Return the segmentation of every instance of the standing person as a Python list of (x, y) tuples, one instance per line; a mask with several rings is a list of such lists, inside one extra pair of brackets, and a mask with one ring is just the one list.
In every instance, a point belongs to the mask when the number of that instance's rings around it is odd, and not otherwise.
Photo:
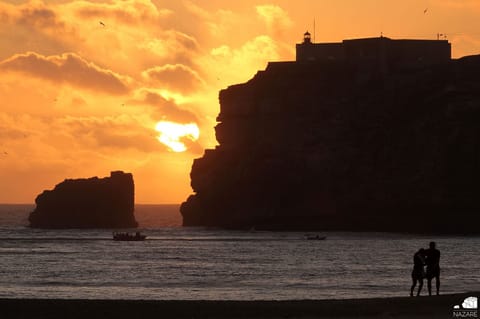
[(440, 268), (439, 264), (440, 258), (440, 251), (436, 247), (435, 242), (430, 242), (429, 247), (426, 251), (426, 270), (427, 284), (429, 295), (431, 297), (431, 282), (433, 278), (435, 278), (436, 284), (436, 294), (439, 295), (440, 285)]
[(417, 296), (421, 296), (420, 295), (423, 285), (423, 279), (425, 276), (424, 268), (425, 262), (425, 251), (422, 247), (414, 254), (413, 259), (414, 265), (412, 273), (412, 284), (411, 289), (410, 296), (413, 296), (413, 293), (418, 280), (419, 285), (418, 287)]

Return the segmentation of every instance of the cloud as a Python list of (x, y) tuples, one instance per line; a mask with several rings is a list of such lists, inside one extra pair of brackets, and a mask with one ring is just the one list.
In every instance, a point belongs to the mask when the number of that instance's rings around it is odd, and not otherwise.
[(91, 90), (113, 94), (126, 94), (129, 90), (127, 84), (129, 79), (109, 70), (103, 69), (73, 53), (67, 53), (59, 55), (45, 56), (33, 52), (29, 52), (24, 54), (17, 54), (1, 62), (0, 63), (0, 70), (21, 72), (54, 82), (67, 84)]
[(153, 108), (153, 112), (152, 117), (159, 119), (164, 119), (177, 122), (184, 123), (190, 122), (199, 123), (198, 117), (191, 111), (183, 108), (177, 105), (174, 101), (165, 99), (162, 95), (154, 91), (147, 89), (141, 89), (138, 93), (139, 97), (136, 102), (137, 102), (151, 106)]
[[(155, 130), (155, 127), (145, 127), (142, 118), (138, 118), (126, 115), (118, 116), (96, 117), (78, 117), (66, 116), (60, 119), (54, 120), (53, 127), (59, 130), (71, 140), (73, 145), (78, 145), (79, 149), (89, 149), (106, 156), (112, 153), (124, 152), (128, 150), (133, 150), (139, 152), (147, 153), (170, 152), (169, 148), (158, 140), (159, 133)], [(190, 140), (188, 136), (179, 140), (187, 145), (190, 152), (198, 153), (201, 147), (196, 141)]]
[(18, 129), (13, 123), (11, 126), (7, 126), (3, 118), (4, 114), (0, 114), (0, 137), (5, 140), (20, 140), (25, 138), (28, 137), (29, 132), (25, 130), (21, 129)]
[(7, 4), (0, 1), (0, 60), (11, 56), (20, 52), (33, 51), (51, 54), (60, 52), (71, 51), (67, 49), (68, 43), (79, 43), (79, 35), (76, 31), (68, 22), (63, 19), (65, 18), (53, 5), (47, 5), (40, 1), (32, 1), (17, 5)]
[(219, 78), (228, 78), (230, 83), (239, 83), (249, 80), (257, 70), (264, 69), (269, 61), (279, 60), (281, 48), (275, 40), (268, 36), (262, 35), (248, 41), (239, 47), (232, 47), (227, 45), (223, 45), (212, 49), (210, 52), (211, 61), (206, 61), (211, 65), (215, 67)]
[(59, 129), (73, 141), (83, 148), (99, 150), (102, 149), (116, 149), (120, 150), (133, 149), (143, 152), (150, 152), (159, 151), (163, 149), (156, 139), (156, 132), (151, 128), (146, 127), (135, 118), (127, 115), (121, 115), (119, 116), (95, 117), (83, 117), (65, 116), (60, 119), (56, 120), (53, 126)]
[(161, 32), (155, 37), (151, 37), (146, 39), (138, 45), (138, 48), (144, 50), (143, 54), (147, 53), (155, 56), (157, 59), (152, 59), (157, 66), (160, 62), (170, 64), (175, 64), (180, 63), (186, 65), (193, 66), (195, 57), (200, 53), (200, 47), (198, 42), (195, 37), (189, 35), (177, 30), (166, 30)]
[[(168, 3), (155, 5), (151, 0), (76, 1), (44, 2), (35, 0), (21, 4), (6, 4), (0, 1), (0, 60), (22, 52), (36, 52), (45, 55), (52, 55), (67, 52), (75, 52), (87, 60), (134, 77), (143, 70), (156, 65), (181, 63), (192, 67), (199, 50), (199, 45), (195, 37), (185, 30), (178, 27), (178, 20), (173, 21), (173, 17), (182, 18), (185, 14), (168, 9), (174, 5)], [(101, 25), (100, 20), (105, 26)]]
[[(211, 37), (216, 40), (225, 41), (231, 41), (237, 38), (238, 34), (235, 34), (238, 26), (244, 22), (239, 19), (239, 15), (234, 14), (231, 10), (220, 9), (214, 10), (208, 10), (190, 1), (184, 1), (183, 4), (187, 13), (191, 14), (190, 21), (194, 21), (195, 30), (190, 30), (201, 37), (203, 41)], [(236, 35), (236, 37), (232, 38), (232, 34)]]
[(187, 66), (180, 64), (168, 64), (148, 69), (142, 73), (144, 77), (171, 90), (183, 93), (191, 93), (203, 87), (206, 84), (196, 71)]
[(59, 29), (65, 28), (65, 24), (60, 19), (56, 12), (51, 8), (47, 6), (41, 1), (31, 1), (18, 6), (11, 5), (0, 2), (0, 15), (2, 23), (12, 23), (18, 26), (27, 26), (33, 29), (35, 28), (39, 28)]
[(255, 7), (258, 15), (266, 24), (270, 32), (272, 32), (278, 36), (282, 35), (284, 32), (288, 32), (292, 27), (293, 23), (289, 16), (287, 12), (280, 7), (275, 5), (260, 5)]
[[(277, 22), (282, 21), (280, 31), (288, 25), (287, 14), (278, 10), (256, 12), (254, 5), (241, 2), (222, 5), (193, 1), (199, 6), (186, 8), (184, 1), (128, 1), (107, 0), (69, 1), (45, 1), (8, 6), (8, 20), (0, 13), (0, 104), (6, 105), (6, 95), (1, 93), (9, 91), (8, 112), (29, 114), (32, 118), (25, 121), (19, 132), (11, 128), (19, 127), (18, 120), (2, 127), (0, 134), (8, 135), (11, 159), (16, 152), (23, 166), (55, 171), (59, 167), (64, 167), (58, 178), (74, 172), (103, 168), (120, 167), (126, 170), (149, 158), (153, 158), (151, 166), (136, 182), (145, 189), (159, 189), (169, 175), (176, 180), (185, 175), (184, 186), (189, 191), (188, 174), (193, 153), (200, 154), (204, 147), (216, 145), (214, 130), (218, 108), (218, 91), (226, 86), (250, 79), (258, 69), (263, 69), (268, 61), (282, 58), (281, 44), (275, 37)], [(155, 124), (162, 120), (183, 124), (195, 123), (201, 128), (200, 141), (193, 141), (188, 138), (179, 138), (188, 148), (188, 154), (171, 156), (157, 138)], [(159, 167), (166, 170), (155, 182), (151, 179)], [(152, 192), (150, 200), (158, 200), (158, 195)], [(185, 164), (179, 165), (179, 158), (185, 159)], [(27, 97), (21, 94), (31, 88)], [(139, 192), (141, 198), (146, 198), (145, 193)], [(105, 22), (106, 27), (100, 26), (99, 21)], [(180, 174), (172, 175), (174, 170), (179, 170)], [(86, 90), (72, 90), (72, 86)]]
[(29, 4), (22, 6), (19, 11), (20, 14), (16, 17), (16, 23), (24, 25), (28, 25), (37, 28), (63, 28), (65, 27), (64, 23), (60, 22), (55, 12), (49, 8), (48, 8), (42, 3), (29, 3)]
[(128, 0), (118, 1), (119, 0), (108, 3), (95, 3), (83, 1), (74, 2), (73, 7), (77, 15), (83, 19), (93, 18), (103, 20), (110, 20), (130, 25), (138, 24), (143, 25), (146, 23), (152, 23), (154, 24), (171, 15), (173, 11), (166, 9), (158, 9), (157, 6), (148, 0)]

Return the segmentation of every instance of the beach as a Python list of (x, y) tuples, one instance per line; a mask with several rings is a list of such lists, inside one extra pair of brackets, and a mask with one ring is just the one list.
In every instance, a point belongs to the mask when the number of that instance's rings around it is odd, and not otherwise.
[(454, 305), (461, 305), (464, 299), (471, 296), (479, 296), (480, 292), (465, 293), (436, 296), (379, 298), (363, 299), (329, 300), (271, 301), (179, 301), (175, 300), (165, 301), (143, 300), (88, 300), (48, 299), (0, 299), (1, 318), (6, 319), (26, 318), (45, 319), (67, 318), (76, 319), (113, 318), (117, 319), (132, 318), (254, 318), (258, 319), (265, 318), (452, 318), (453, 309)]

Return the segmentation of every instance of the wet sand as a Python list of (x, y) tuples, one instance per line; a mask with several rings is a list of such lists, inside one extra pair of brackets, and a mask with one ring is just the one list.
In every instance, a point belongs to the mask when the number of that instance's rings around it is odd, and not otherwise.
[(466, 297), (473, 296), (480, 297), (480, 291), (467, 293), (426, 297), (404, 297), (361, 299), (335, 300), (270, 301), (158, 301), (136, 300), (76, 300), (54, 299), (0, 299), (0, 318), (5, 319), (28, 318), (42, 319), (47, 318), (77, 319), (112, 318), (118, 319), (157, 318), (273, 318), (416, 318), (452, 318), (453, 306), (461, 304)]

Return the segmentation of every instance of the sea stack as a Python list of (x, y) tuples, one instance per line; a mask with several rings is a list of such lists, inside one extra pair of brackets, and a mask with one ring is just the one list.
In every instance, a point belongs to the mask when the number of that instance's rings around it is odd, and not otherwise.
[(119, 171), (112, 171), (109, 177), (102, 178), (94, 177), (86, 179), (67, 179), (59, 184), (52, 190), (47, 190), (36, 197), (36, 209), (29, 215), (30, 226), (36, 228), (131, 228), (139, 226), (134, 217), (134, 183), (132, 174)]
[(455, 60), (450, 57), (450, 43), (445, 40), (395, 40), (384, 37), (348, 40), (338, 43), (313, 43), (307, 32), (303, 43), (297, 44), (297, 61), (271, 63), (246, 83), (231, 86), (220, 92), (220, 113), (217, 118), (216, 135), (219, 145), (194, 161), (191, 172), (191, 185), (194, 192), (181, 206), (184, 225), (251, 229), (378, 231), (433, 233), (479, 233), (480, 215), (480, 86), (480, 56), (471, 56)]

